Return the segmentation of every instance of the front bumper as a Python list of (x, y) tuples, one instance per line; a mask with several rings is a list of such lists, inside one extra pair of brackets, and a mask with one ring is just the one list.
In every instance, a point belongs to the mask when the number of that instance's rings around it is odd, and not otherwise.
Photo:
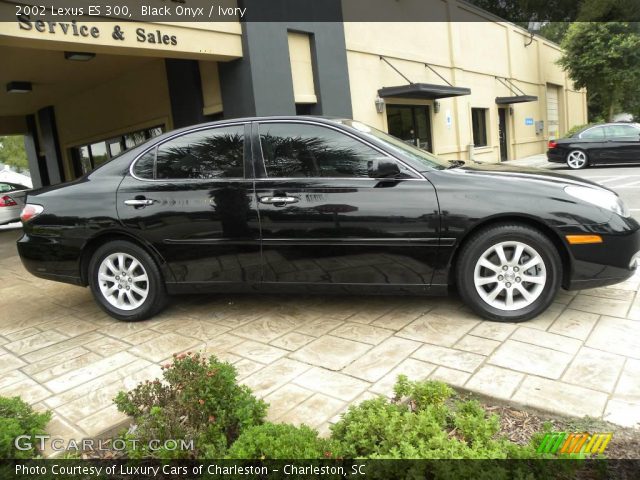
[[(571, 257), (571, 267), (570, 275), (566, 278), (564, 287), (569, 290), (603, 287), (622, 282), (633, 276), (637, 269), (640, 256), (640, 229), (635, 229), (626, 232), (618, 233), (592, 231), (602, 237), (603, 242), (595, 244), (573, 245), (566, 243)], [(565, 231), (564, 234), (577, 233)], [(603, 231), (605, 226), (601, 226)]]

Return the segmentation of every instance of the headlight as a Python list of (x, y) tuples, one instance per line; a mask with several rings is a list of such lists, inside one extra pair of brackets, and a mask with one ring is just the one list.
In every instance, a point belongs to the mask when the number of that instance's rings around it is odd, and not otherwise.
[(567, 194), (583, 201), (608, 210), (626, 218), (630, 217), (630, 212), (622, 200), (614, 193), (607, 190), (589, 187), (573, 186), (567, 186), (563, 189)]

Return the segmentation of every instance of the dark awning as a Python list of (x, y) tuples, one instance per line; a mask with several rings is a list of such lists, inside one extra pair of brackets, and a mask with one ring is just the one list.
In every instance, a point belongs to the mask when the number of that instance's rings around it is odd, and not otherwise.
[(538, 96), (526, 95), (517, 95), (519, 96), (496, 97), (496, 103), (501, 105), (508, 104), (520, 103), (536, 101), (538, 100)]
[(414, 99), (431, 100), (441, 98), (469, 95), (472, 91), (468, 88), (451, 86), (445, 85), (439, 85), (420, 83), (413, 83), (405, 85), (389, 87), (384, 87), (378, 90), (378, 95), (383, 98), (387, 98), (392, 97), (397, 98)]

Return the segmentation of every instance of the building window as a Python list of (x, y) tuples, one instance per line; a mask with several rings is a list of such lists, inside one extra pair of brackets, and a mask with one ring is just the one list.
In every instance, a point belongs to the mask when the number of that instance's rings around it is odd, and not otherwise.
[(89, 172), (119, 154), (144, 142), (163, 133), (164, 131), (164, 126), (158, 126), (125, 134), (117, 137), (104, 140), (87, 145), (76, 146), (71, 149), (71, 157), (73, 162), (74, 172), (76, 176), (80, 176)]
[(482, 147), (488, 145), (487, 140), (487, 115), (488, 109), (480, 108), (472, 108), (472, 118), (473, 138), (473, 142), (475, 147)]
[(313, 104), (317, 103), (314, 80), (314, 64), (312, 56), (312, 39), (311, 34), (295, 32), (288, 32), (288, 43), (294, 98), (296, 104)]

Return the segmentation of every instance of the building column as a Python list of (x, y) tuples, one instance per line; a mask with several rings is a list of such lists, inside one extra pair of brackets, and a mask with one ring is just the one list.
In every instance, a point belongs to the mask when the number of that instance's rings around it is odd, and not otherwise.
[(27, 132), (24, 136), (24, 144), (33, 188), (38, 188), (48, 184), (48, 175), (46, 169), (46, 165), (39, 157), (39, 150), (40, 152), (36, 123), (34, 115), (27, 115), (26, 118)]
[(204, 122), (206, 120), (203, 113), (204, 103), (202, 93), (202, 87), (198, 60), (165, 59), (165, 63), (172, 114), (173, 128), (179, 128)]
[(38, 111), (37, 114), (38, 123), (40, 128), (40, 146), (44, 156), (44, 161), (46, 168), (47, 178), (39, 178), (42, 182), (43, 186), (59, 184), (64, 181), (64, 177), (59, 139), (56, 124), (54, 106), (48, 106)]
[[(341, 1), (323, 2), (323, 8), (318, 13), (318, 21), (300, 22), (272, 22), (252, 21), (251, 13), (262, 8), (261, 0), (240, 0), (239, 5), (247, 8), (247, 17), (242, 24), (243, 58), (218, 64), (225, 119), (247, 116), (296, 115), (288, 40), (288, 31), (308, 33), (312, 40), (311, 45), (315, 88), (318, 101), (311, 109), (312, 114), (348, 117), (352, 116), (351, 100), (344, 29), (342, 22), (325, 22), (326, 18), (341, 18)], [(270, 7), (275, 11), (287, 11), (297, 4), (286, 0), (270, 0)]]

